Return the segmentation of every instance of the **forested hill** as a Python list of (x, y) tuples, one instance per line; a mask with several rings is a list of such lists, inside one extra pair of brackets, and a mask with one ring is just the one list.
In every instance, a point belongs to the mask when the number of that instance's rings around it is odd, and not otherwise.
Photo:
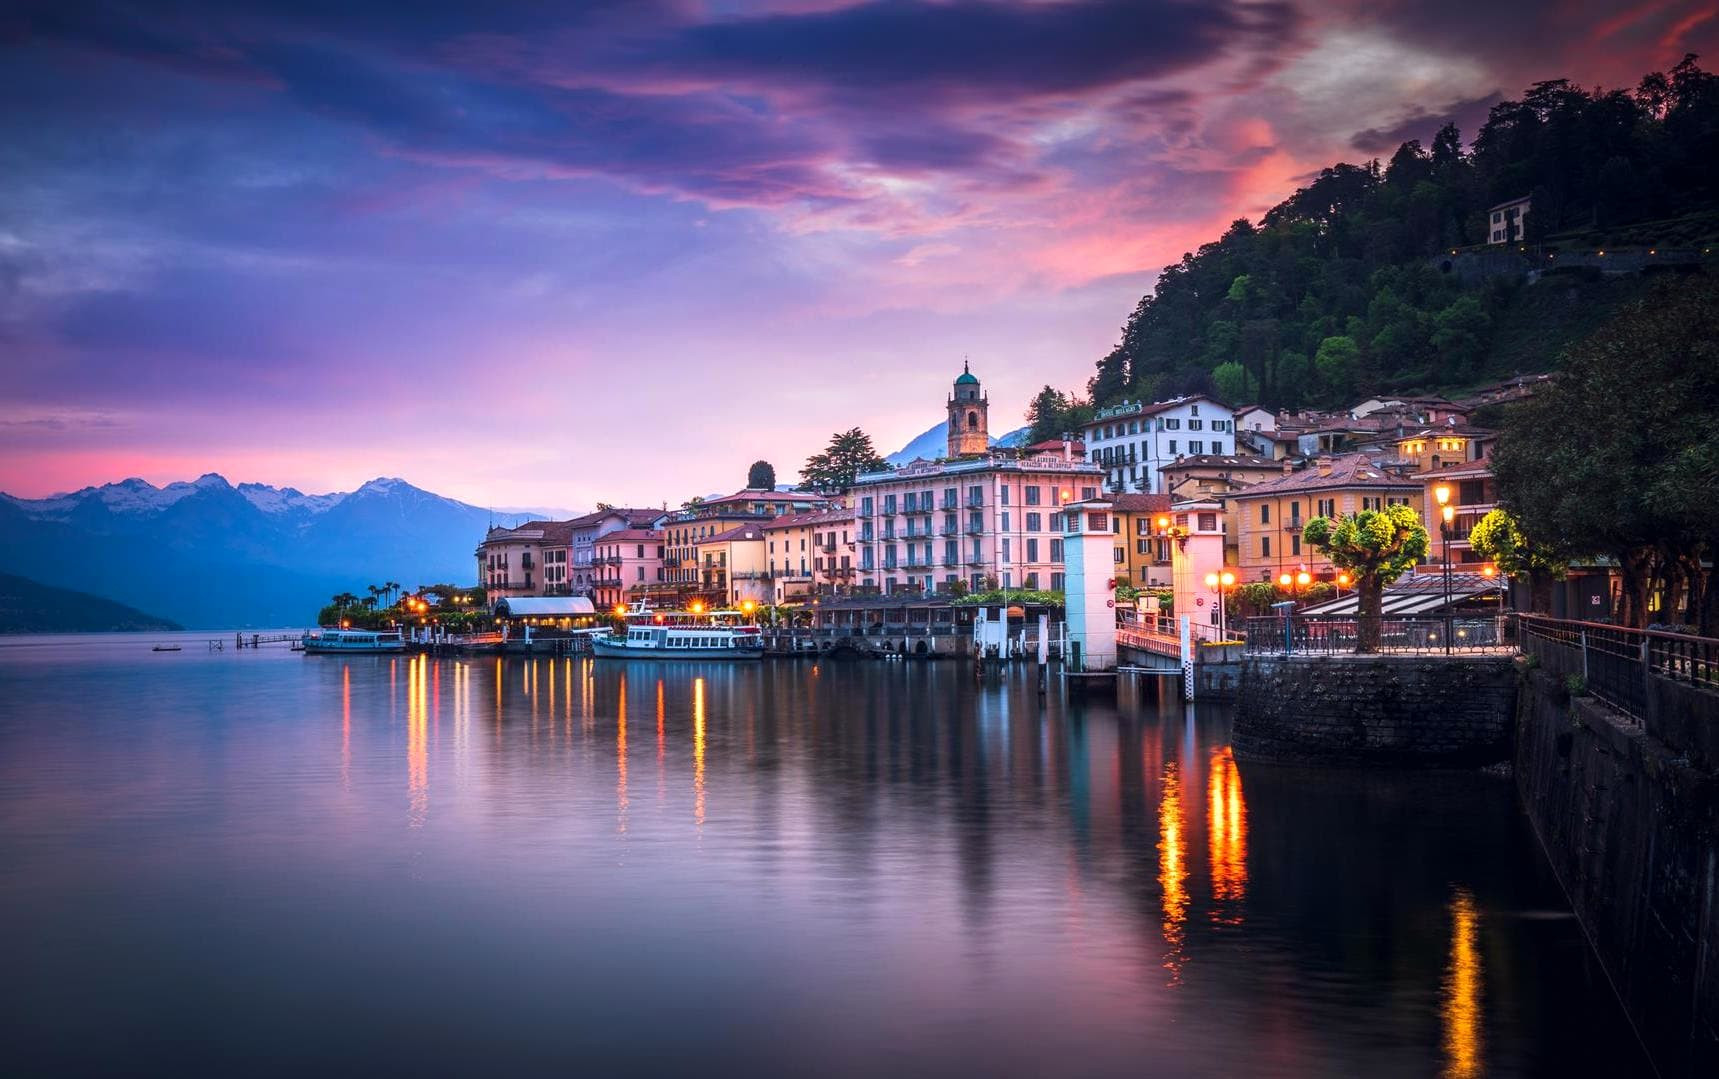
[(1092, 404), (1210, 391), (1233, 403), (1256, 401), (1279, 407), (1344, 404), (1378, 391), (1453, 390), (1510, 374), (1551, 368), (1564, 345), (1591, 330), (1606, 311), (1641, 288), (1640, 280), (1573, 273), (1544, 277), (1551, 290), (1508, 276), (1464, 283), (1457, 273), (1441, 272), (1441, 255), (1488, 240), (1488, 208), (1527, 195), (1533, 206), (1524, 221), (1528, 246), (1587, 251), (1622, 245), (1700, 248), (1719, 234), (1719, 78), (1700, 68), (1692, 55), (1668, 73), (1649, 75), (1632, 91), (1584, 90), (1564, 79), (1536, 84), (1519, 99), (1496, 104), (1470, 146), (1452, 124), (1438, 131), (1430, 147), (1407, 141), (1385, 163), (1334, 164), (1255, 223), (1238, 219), (1222, 237), (1168, 267), (1129, 317), (1118, 346), (1100, 361), (1087, 390)]
[(108, 599), (82, 592), (46, 586), (19, 576), (0, 573), (0, 634), (178, 630), (178, 625)]

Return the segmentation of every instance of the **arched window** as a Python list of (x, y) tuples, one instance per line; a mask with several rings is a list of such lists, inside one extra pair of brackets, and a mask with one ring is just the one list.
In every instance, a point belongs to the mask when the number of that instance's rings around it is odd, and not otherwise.
[(967, 415), (967, 426), (968, 430), (977, 430), (978, 424), (978, 419), (976, 411), (969, 411)]

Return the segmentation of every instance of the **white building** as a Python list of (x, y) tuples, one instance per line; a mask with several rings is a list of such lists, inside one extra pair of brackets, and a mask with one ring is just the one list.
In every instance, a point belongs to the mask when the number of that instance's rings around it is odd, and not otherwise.
[(1488, 210), (1488, 242), (1492, 244), (1519, 242), (1525, 238), (1525, 227), (1524, 220), (1531, 207), (1531, 200), (1526, 196), (1498, 204)]
[(1082, 428), (1090, 462), (1105, 471), (1108, 489), (1116, 493), (1161, 493), (1162, 481), (1159, 469), (1180, 457), (1235, 453), (1235, 416), (1227, 406), (1202, 394), (1149, 404), (1128, 402), (1098, 410), (1093, 420)]

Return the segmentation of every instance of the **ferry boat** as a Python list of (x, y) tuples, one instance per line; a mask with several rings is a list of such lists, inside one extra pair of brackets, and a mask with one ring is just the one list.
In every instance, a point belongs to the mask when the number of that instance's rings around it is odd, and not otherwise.
[(397, 653), (405, 651), (405, 642), (399, 630), (378, 631), (341, 629), (321, 629), (306, 632), (300, 639), (300, 648), (306, 654), (370, 654)]
[(591, 638), (593, 654), (598, 657), (661, 660), (740, 661), (759, 660), (763, 654), (763, 641), (759, 626), (738, 623), (741, 611), (694, 612), (674, 611), (650, 611), (637, 606), (628, 612), (625, 632)]

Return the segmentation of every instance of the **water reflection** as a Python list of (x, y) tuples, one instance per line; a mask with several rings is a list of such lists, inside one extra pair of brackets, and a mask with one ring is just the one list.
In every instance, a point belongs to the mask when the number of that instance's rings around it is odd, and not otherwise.
[(1247, 822), (1240, 777), (1229, 746), (1222, 746), (1212, 752), (1208, 764), (1208, 832), (1213, 908), (1211, 915), (1213, 921), (1235, 925), (1242, 921), (1240, 902), (1245, 896), (1247, 880)]
[(1442, 987), (1442, 1011), (1446, 1064), (1443, 1074), (1450, 1079), (1473, 1079), (1483, 1073), (1482, 995), (1484, 978), (1478, 944), (1479, 912), (1473, 895), (1464, 887), (1455, 889), (1449, 907), (1451, 923), (1450, 952)]
[(1190, 901), (1186, 885), (1188, 874), (1186, 867), (1187, 844), (1184, 832), (1181, 779), (1177, 762), (1171, 761), (1164, 764), (1159, 815), (1159, 882), (1162, 894), (1162, 931), (1166, 949), (1164, 964), (1172, 984), (1179, 983), (1185, 959), (1185, 925)]
[[(566, 660), (312, 659), (247, 652), (115, 677), (113, 664), (24, 676), (15, 664), (0, 670), (0, 923), (14, 930), (0, 1006), (19, 1074), (59, 1071), (205, 1073), (274, 1037), (282, 1073), (315, 1073), (337, 1058), (415, 1073), (540, 1074), (576, 1061), (595, 1074), (1231, 1075), (1558, 1075), (1643, 1069), (1571, 922), (1491, 917), (1492, 910), (1565, 908), (1515, 810), (1510, 785), (1482, 776), (1304, 773), (1235, 761), (1221, 709), (1191, 715), (1143, 690), (1126, 703), (1040, 701), (1029, 678), (981, 682), (956, 665), (767, 663), (744, 669)], [(655, 721), (657, 798), (635, 798), (631, 755), (640, 717)], [(442, 679), (450, 679), (453, 738), (439, 728)], [(341, 729), (299, 715), (326, 716), (338, 700)], [(396, 1036), (408, 1013), (422, 1037)]]

